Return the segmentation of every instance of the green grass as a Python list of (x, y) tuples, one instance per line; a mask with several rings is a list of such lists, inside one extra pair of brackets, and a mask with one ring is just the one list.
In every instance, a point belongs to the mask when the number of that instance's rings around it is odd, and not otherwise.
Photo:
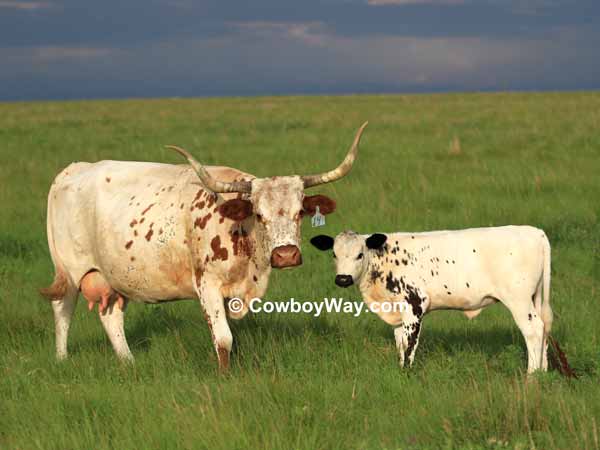
[[(578, 449), (599, 448), (600, 396), (599, 285), (600, 269), (600, 93), (577, 93), (311, 97), (185, 100), (178, 99), (50, 103), (2, 103), (0, 111), (0, 449), (204, 448), (209, 449), (376, 449), (499, 448)], [(397, 368), (392, 329), (372, 315), (351, 316), (257, 315), (231, 324), (236, 344), (229, 376), (218, 376), (211, 340), (199, 306), (193, 301), (157, 306), (129, 305), (125, 329), (137, 361), (134, 368), (119, 365), (96, 315), (79, 306), (71, 329), (69, 361), (54, 362), (54, 326), (50, 305), (38, 296), (36, 289), (50, 283), (53, 273), (45, 236), (46, 195), (52, 179), (68, 162), (120, 159), (182, 163), (179, 157), (161, 146), (171, 143), (189, 148), (202, 162), (229, 165), (261, 176), (322, 171), (335, 165), (343, 156), (359, 124), (370, 120), (352, 175), (338, 183), (311, 190), (336, 198), (339, 211), (328, 217), (325, 229), (312, 229), (306, 220), (303, 231), (304, 267), (272, 274), (267, 299), (315, 299), (332, 295), (359, 299), (359, 291), (337, 289), (330, 257), (307, 244), (312, 235), (351, 228), (361, 232), (441, 229), (528, 223), (545, 229), (553, 246), (552, 306), (555, 312), (554, 332), (581, 378), (570, 382), (554, 371), (525, 380), (525, 343), (505, 307), (492, 306), (470, 323), (459, 312), (440, 312), (427, 317), (414, 367), (408, 372)], [(450, 141), (460, 139), (460, 154), (449, 154)]]

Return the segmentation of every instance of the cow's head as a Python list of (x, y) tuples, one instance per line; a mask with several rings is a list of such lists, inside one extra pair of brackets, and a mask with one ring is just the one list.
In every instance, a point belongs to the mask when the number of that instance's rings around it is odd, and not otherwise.
[(311, 239), (311, 244), (320, 250), (324, 251), (332, 249), (336, 264), (336, 274), (335, 283), (341, 287), (347, 287), (360, 280), (364, 273), (368, 265), (369, 251), (380, 249), (385, 243), (387, 239), (386, 235), (377, 233), (366, 238), (351, 231), (346, 231), (339, 234), (335, 239), (326, 235), (319, 235)]
[(257, 235), (265, 252), (269, 255), (271, 266), (275, 268), (286, 268), (300, 265), (302, 261), (299, 244), (302, 217), (314, 215), (318, 206), (320, 214), (331, 214), (335, 209), (336, 205), (334, 200), (322, 195), (305, 196), (305, 189), (338, 180), (349, 173), (356, 158), (362, 132), (368, 123), (364, 123), (358, 131), (352, 145), (345, 158), (339, 166), (332, 170), (321, 174), (301, 176), (278, 176), (267, 178), (256, 178), (249, 181), (222, 182), (210, 176), (203, 166), (184, 150), (177, 147), (169, 146), (187, 158), (205, 187), (216, 193), (242, 193), (244, 198), (231, 199), (221, 204), (219, 211), (223, 216), (236, 221), (242, 221), (250, 217), (254, 218), (259, 231)]

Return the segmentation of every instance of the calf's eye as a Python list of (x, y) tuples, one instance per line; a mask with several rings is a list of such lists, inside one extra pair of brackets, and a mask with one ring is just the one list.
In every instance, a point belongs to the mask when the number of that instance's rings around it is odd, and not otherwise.
[(363, 255), (362, 251), (357, 257), (357, 261), (358, 260), (362, 259), (364, 255)]

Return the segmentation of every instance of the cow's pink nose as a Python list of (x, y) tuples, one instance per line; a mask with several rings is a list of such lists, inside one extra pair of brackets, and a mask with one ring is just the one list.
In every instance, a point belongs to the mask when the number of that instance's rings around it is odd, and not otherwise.
[(302, 259), (300, 251), (298, 247), (294, 245), (286, 245), (275, 248), (272, 252), (271, 257), (271, 266), (274, 268), (281, 268), (297, 266), (302, 264)]

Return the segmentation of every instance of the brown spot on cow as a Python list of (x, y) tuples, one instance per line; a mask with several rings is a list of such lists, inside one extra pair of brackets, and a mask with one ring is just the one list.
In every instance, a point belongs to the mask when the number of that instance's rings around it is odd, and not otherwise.
[(182, 203), (181, 202), (180, 209), (183, 209), (184, 207), (184, 203)]
[(107, 183), (110, 183), (111, 182), (111, 178), (110, 177), (106, 177), (105, 179)]
[(131, 256), (130, 259), (131, 262), (134, 262), (135, 261), (135, 257), (133, 256)]
[(136, 219), (134, 219), (130, 222), (129, 226), (133, 228), (138, 222)]
[(245, 231), (242, 229), (234, 232), (230, 234), (233, 247), (233, 252), (235, 256), (240, 255), (244, 255), (250, 257), (252, 254), (252, 244)]
[(138, 235), (138, 231), (136, 230), (134, 230), (134, 237), (137, 237)]
[(164, 229), (160, 228), (158, 234), (161, 235), (163, 234), (163, 230)]
[(284, 216), (285, 212), (283, 208), (280, 208), (278, 212), (279, 217), (280, 216)]
[(211, 244), (211, 248), (214, 254), (213, 253), (212, 261), (220, 260), (224, 261), (228, 259), (228, 252), (226, 248), (221, 246), (221, 240), (219, 234), (212, 239)]
[(136, 198), (135, 195), (131, 197), (130, 200), (132, 201)]
[(127, 250), (130, 249), (133, 244), (133, 240), (131, 240), (125, 244), (125, 247)]
[(146, 218), (140, 218), (142, 219), (138, 222), (141, 224), (144, 223), (145, 219)]
[(150, 241), (153, 234), (154, 233), (152, 228), (150, 228), (145, 236), (145, 239), (148, 241)]
[(257, 279), (256, 275), (253, 275), (253, 281), (256, 282), (258, 281), (258, 277)]
[(201, 218), (200, 217), (196, 218), (195, 222), (194, 223), (194, 228), (199, 227), (197, 228), (203, 229), (205, 228), (207, 223), (210, 219), (212, 216), (212, 214), (210, 213), (205, 216)]
[(147, 208), (143, 210), (141, 214), (142, 216), (146, 214), (155, 204), (156, 203), (151, 203), (153, 204), (150, 204)]
[(201, 281), (204, 271), (202, 267), (198, 265), (195, 269), (194, 274), (195, 274), (196, 286), (199, 287), (200, 287)]
[(207, 203), (206, 205), (209, 209), (215, 203), (217, 199), (217, 195), (214, 193), (210, 193), (212, 194), (207, 194)]

